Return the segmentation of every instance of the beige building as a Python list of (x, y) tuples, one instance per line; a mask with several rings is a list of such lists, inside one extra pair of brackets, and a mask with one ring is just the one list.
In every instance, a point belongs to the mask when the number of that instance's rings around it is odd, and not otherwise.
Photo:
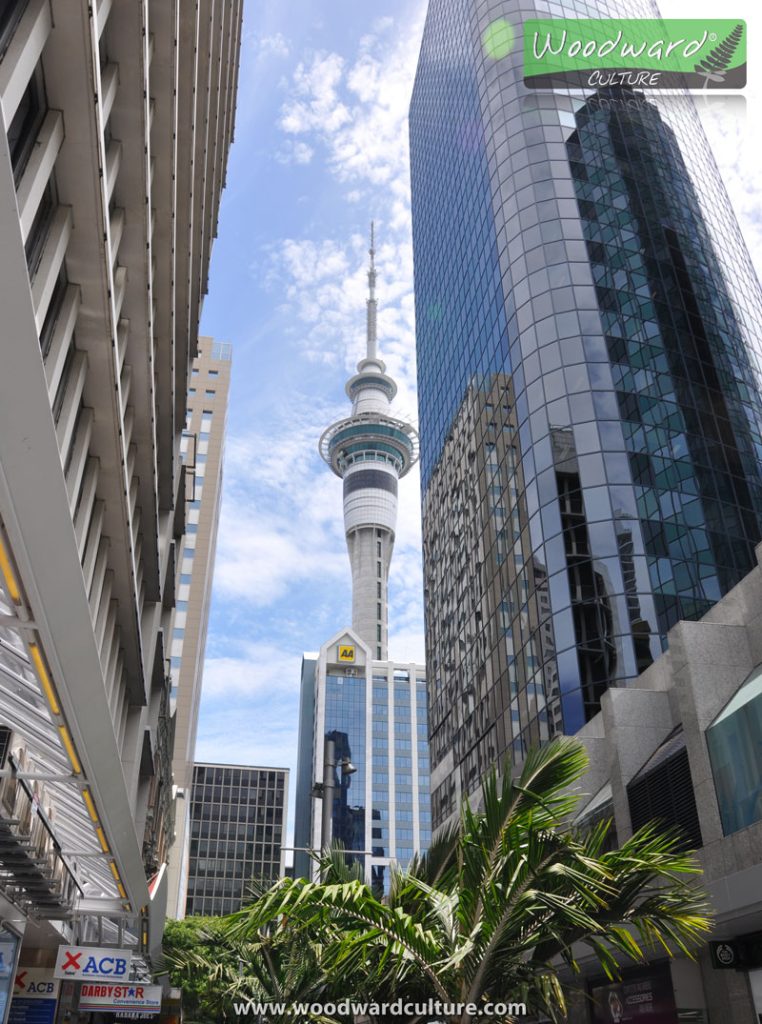
[(168, 914), (179, 919), (184, 916), (187, 887), (189, 839), (188, 825), (203, 668), (223, 476), (223, 450), (231, 366), (231, 346), (201, 337), (198, 355), (193, 365), (188, 393), (186, 429), (182, 444), (186, 471), (186, 531), (179, 560), (177, 598), (170, 648), (173, 705), (176, 709), (173, 775), (180, 798), (176, 804), (175, 841), (170, 855)]
[(548, 568), (531, 554), (512, 378), (498, 372), (469, 387), (461, 403), (423, 500), (423, 558), (426, 605), (426, 655), (429, 674), (429, 715), (433, 827), (435, 832), (457, 822), (462, 801), (479, 791), (482, 778), (492, 765), (521, 760), (526, 749), (546, 741), (560, 726), (558, 679), (553, 657), (555, 648), (550, 614)]
[(241, 0), (142, 0), (11, 0), (0, 5), (0, 483), (0, 815), (0, 905), (6, 961), (13, 953), (23, 965), (50, 963), (60, 940), (131, 944), (144, 958), (157, 948), (163, 928), (168, 845), (172, 832), (171, 711), (167, 642), (176, 596), (176, 566), (185, 525), (184, 476), (180, 454), (188, 385), (233, 125), (242, 11)]
[[(677, 954), (673, 960), (651, 950), (648, 964), (639, 968), (628, 965), (621, 982), (614, 984), (600, 975), (600, 966), (581, 949), (577, 958), (582, 974), (571, 983), (582, 992), (570, 1015), (571, 1024), (608, 1021), (608, 994), (614, 990), (626, 1011), (635, 1014), (645, 992), (658, 998), (664, 1019), (757, 1024), (762, 1017), (762, 630), (762, 569), (759, 565), (697, 622), (680, 621), (669, 633), (669, 649), (630, 686), (608, 689), (601, 699), (601, 711), (577, 733), (590, 755), (590, 770), (579, 785), (583, 795), (576, 823), (587, 828), (602, 820), (612, 821), (608, 842), (617, 846), (652, 819), (681, 831), (687, 846), (696, 850), (714, 916), (710, 941), (698, 951), (695, 962)], [(756, 556), (762, 562), (761, 545)]]

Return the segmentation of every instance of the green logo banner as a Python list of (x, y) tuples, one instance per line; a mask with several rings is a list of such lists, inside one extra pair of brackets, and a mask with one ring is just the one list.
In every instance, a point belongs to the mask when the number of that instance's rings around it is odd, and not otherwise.
[(641, 89), (742, 89), (746, 83), (747, 29), (743, 19), (529, 19), (524, 22), (524, 84), (532, 88), (601, 88), (620, 86)]

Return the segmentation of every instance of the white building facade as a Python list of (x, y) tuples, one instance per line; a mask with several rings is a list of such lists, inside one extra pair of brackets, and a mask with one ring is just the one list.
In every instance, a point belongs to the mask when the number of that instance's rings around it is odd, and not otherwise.
[(11, 0), (0, 7), (0, 353), (0, 776), (2, 832), (8, 843), (0, 843), (0, 914), (24, 966), (50, 964), (60, 941), (132, 945), (147, 959), (158, 950), (163, 929), (167, 858), (173, 827), (171, 757), (174, 726), (170, 698), (168, 637), (176, 596), (177, 554), (185, 526), (184, 475), (180, 454), (189, 379), (233, 126), (242, 12), (241, 0), (147, 0), (132, 4), (115, 0)]

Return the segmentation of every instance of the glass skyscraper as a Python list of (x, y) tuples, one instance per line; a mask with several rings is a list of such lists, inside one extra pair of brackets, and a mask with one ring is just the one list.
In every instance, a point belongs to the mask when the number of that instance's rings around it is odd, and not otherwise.
[[(434, 826), (444, 823), (489, 767), (561, 732), (573, 733), (595, 713), (606, 687), (627, 685), (657, 656), (676, 620), (699, 618), (750, 570), (762, 530), (760, 361), (762, 294), (691, 98), (621, 91), (578, 94), (531, 91), (523, 86), (521, 24), (530, 16), (654, 17), (652, 4), (488, 2), (484, 0), (430, 0), (410, 114), (424, 549)], [(483, 43), (497, 19), (506, 19), (517, 32), (512, 51), (496, 60)]]
[[(349, 630), (326, 641), (317, 655), (305, 655), (302, 670), (299, 745), (299, 766), (297, 771), (294, 864), (296, 877), (309, 877), (317, 868), (309, 852), (319, 851), (326, 843), (321, 831), (321, 802), (316, 805), (310, 796), (314, 780), (322, 779), (325, 740), (333, 741), (335, 759), (333, 804), (331, 816), (331, 841), (341, 843), (352, 859), (363, 867), (365, 879), (379, 895), (389, 889), (392, 864), (406, 865), (415, 854), (426, 852), (431, 840), (430, 773), (427, 719), (427, 690), (424, 667), (416, 664), (372, 660), (372, 649)], [(341, 761), (350, 762), (355, 771), (348, 773), (341, 770)]]

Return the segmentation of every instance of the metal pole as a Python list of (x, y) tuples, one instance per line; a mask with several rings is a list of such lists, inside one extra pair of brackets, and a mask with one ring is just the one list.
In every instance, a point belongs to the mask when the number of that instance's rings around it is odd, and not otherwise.
[(323, 786), (322, 797), (321, 848), (324, 851), (330, 848), (332, 839), (332, 821), (335, 785), (335, 771), (336, 767), (335, 756), (335, 742), (327, 737), (324, 744)]

